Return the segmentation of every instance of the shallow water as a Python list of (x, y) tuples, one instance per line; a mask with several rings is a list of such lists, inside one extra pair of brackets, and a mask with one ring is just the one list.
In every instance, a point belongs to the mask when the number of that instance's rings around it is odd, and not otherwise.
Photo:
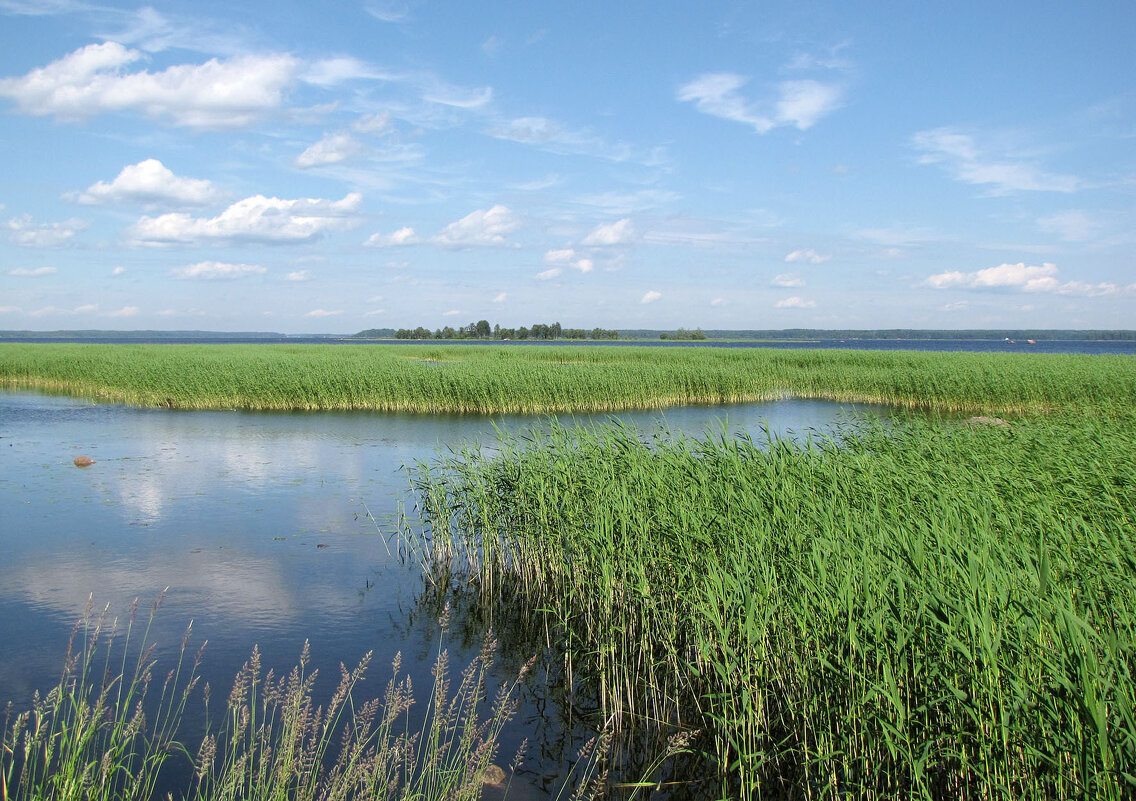
[[(532, 417), (473, 417), (346, 413), (295, 414), (175, 411), (92, 404), (88, 401), (15, 392), (0, 393), (0, 706), (10, 699), (21, 707), (57, 680), (70, 630), (89, 602), (123, 617), (135, 597), (141, 599), (143, 616), (151, 601), (169, 587), (151, 635), (169, 656), (192, 619), (195, 643), (208, 638), (204, 676), (225, 690), (255, 642), (277, 672), (291, 668), (306, 639), (329, 687), (342, 660), (350, 665), (373, 648), (372, 691), (377, 694), (387, 677), (386, 663), (400, 650), (419, 688), (429, 687), (428, 670), (438, 647), (436, 623), (414, 609), (423, 584), (419, 570), (390, 555), (401, 503), (412, 505), (405, 466), (463, 444), (496, 442), (496, 429), (517, 433), (548, 422)], [(661, 426), (695, 435), (725, 430), (759, 436), (765, 424), (775, 433), (829, 431), (855, 414), (885, 415), (882, 409), (817, 401), (787, 401), (619, 414), (618, 419), (649, 431)], [(531, 714), (522, 717), (505, 743), (518, 742), (541, 722)], [(458, 643), (450, 643), (458, 667), (473, 654)], [(90, 467), (76, 468), (72, 460), (82, 454), (96, 460)], [(528, 771), (539, 775), (541, 758)]]

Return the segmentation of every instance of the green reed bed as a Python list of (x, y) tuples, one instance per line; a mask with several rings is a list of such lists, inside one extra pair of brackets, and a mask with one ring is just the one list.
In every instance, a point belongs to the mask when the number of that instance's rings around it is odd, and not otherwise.
[[(0, 736), (0, 798), (4, 801), (148, 801), (156, 797), (194, 801), (279, 801), (379, 799), (416, 799), (420, 801), (477, 801), (497, 759), (500, 730), (516, 711), (516, 689), (526, 673), (500, 686), (493, 699), (486, 698), (497, 644), (487, 637), (479, 654), (452, 684), (447, 651), (441, 645), (432, 671), (434, 683), (423, 708), (417, 707), (409, 676), (401, 675), (401, 657), (396, 656), (383, 694), (366, 700), (359, 695), (372, 657), (368, 653), (352, 671), (342, 666), (340, 680), (332, 695), (320, 704), (314, 697), (317, 672), (310, 669), (306, 642), (297, 665), (284, 675), (263, 667), (256, 647), (237, 675), (227, 699), (212, 700), (209, 685), (199, 686), (204, 644), (193, 655), (188, 628), (172, 668), (162, 668), (147, 634), (160, 601), (155, 604), (140, 636), (136, 629), (134, 607), (124, 628), (106, 615), (88, 615), (74, 632), (59, 682), (22, 712), (7, 704)], [(205, 728), (187, 726), (187, 709), (204, 702)]]
[(1136, 415), (1111, 414), (1022, 418), (1010, 427), (915, 419), (844, 431), (839, 443), (666, 438), (648, 442), (624, 428), (553, 429), (486, 459), (474, 451), (417, 469), (414, 479), (425, 517), (426, 562), (439, 582), (471, 583), (493, 604), (512, 601), (534, 611), (564, 652), (570, 673), (593, 691), (607, 714), (629, 730), (650, 721), (668, 731), (703, 730), (705, 756), (724, 796), (742, 798), (1125, 798), (1136, 790)]
[(313, 345), (81, 345), (0, 343), (0, 387), (58, 392), (110, 402), (186, 409), (363, 410), (423, 413), (532, 413), (593, 411), (766, 400), (791, 396), (965, 411), (992, 410), (1005, 413), (1065, 408), (1093, 409), (1130, 402), (1136, 395), (1136, 357), (703, 348)]

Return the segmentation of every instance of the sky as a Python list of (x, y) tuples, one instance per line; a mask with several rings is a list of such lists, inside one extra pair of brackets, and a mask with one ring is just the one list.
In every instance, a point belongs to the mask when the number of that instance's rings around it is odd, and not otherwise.
[(565, 327), (754, 329), (809, 328), (1136, 328), (1136, 2), (644, 2), (446, 2), (375, 0), (120, 4), (74, 0), (0, 0), (0, 329), (140, 329), (349, 333), (369, 328), (458, 327), (483, 318), (506, 327), (558, 321)]

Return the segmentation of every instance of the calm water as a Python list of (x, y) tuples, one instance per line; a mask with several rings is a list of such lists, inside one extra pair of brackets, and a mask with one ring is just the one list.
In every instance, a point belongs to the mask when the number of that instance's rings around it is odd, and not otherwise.
[[(494, 425), (516, 432), (540, 423), (538, 418), (192, 412), (129, 408), (26, 393), (0, 393), (0, 706), (10, 699), (22, 705), (57, 679), (69, 632), (92, 595), (96, 606), (123, 615), (136, 596), (144, 606), (169, 586), (153, 635), (170, 655), (189, 619), (194, 621), (195, 642), (208, 638), (205, 677), (224, 692), (255, 642), (278, 672), (292, 666), (306, 638), (330, 686), (341, 660), (351, 664), (374, 649), (371, 691), (378, 694), (392, 656), (402, 650), (419, 688), (429, 687), (428, 667), (437, 649), (437, 632), (430, 615), (414, 613), (423, 582), (415, 566), (402, 564), (387, 551), (401, 503), (413, 504), (403, 466), (463, 443), (495, 441)], [(726, 424), (731, 431), (758, 433), (765, 421), (774, 432), (828, 430), (854, 412), (880, 414), (864, 407), (809, 401), (782, 402), (624, 414), (619, 418), (650, 431), (661, 424), (696, 435)], [(520, 720), (510, 740), (537, 735), (540, 717), (530, 714)], [(97, 462), (79, 470), (71, 461), (83, 453)], [(473, 654), (458, 646), (457, 665)]]

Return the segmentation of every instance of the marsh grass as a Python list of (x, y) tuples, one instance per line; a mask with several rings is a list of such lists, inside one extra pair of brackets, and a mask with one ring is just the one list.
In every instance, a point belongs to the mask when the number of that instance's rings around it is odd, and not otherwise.
[[(147, 639), (157, 602), (140, 638), (135, 631), (135, 606), (123, 633), (106, 613), (86, 616), (75, 630), (60, 681), (44, 696), (35, 695), (28, 710), (17, 713), (9, 702), (0, 747), (0, 796), (4, 801), (122, 799), (145, 801), (160, 795), (193, 801), (360, 799), (472, 800), (481, 797), (483, 776), (496, 758), (501, 730), (516, 711), (516, 693), (530, 666), (526, 665), (514, 680), (500, 683), (490, 699), (496, 642), (487, 636), (477, 657), (453, 680), (447, 648), (440, 643), (424, 708), (417, 709), (411, 679), (402, 673), (401, 656), (396, 656), (383, 696), (362, 701), (359, 696), (371, 659), (370, 652), (351, 670), (341, 665), (339, 685), (322, 705), (312, 697), (317, 678), (306, 642), (297, 665), (285, 675), (265, 670), (256, 647), (236, 677), (215, 728), (210, 722), (211, 689), (198, 683), (204, 644), (191, 655), (188, 629), (173, 668), (166, 673), (156, 699), (151, 689), (159, 675), (155, 646)], [(206, 730), (191, 749), (184, 723), (189, 702), (199, 694), (205, 705)]]
[(568, 680), (583, 686), (626, 733), (654, 726), (665, 732), (708, 731), (702, 743), (724, 796), (740, 798), (1126, 798), (1136, 790), (1136, 417), (1124, 415), (1029, 417), (1007, 428), (925, 419), (898, 420), (887, 427), (864, 422), (835, 441), (707, 437), (643, 441), (635, 431), (617, 426), (533, 433), (490, 459), (472, 451), (419, 467), (413, 478), (423, 512), (422, 561), (437, 566), (434, 582), (472, 585), (490, 603), (514, 602), (534, 612), (564, 656)]
[(320, 345), (73, 345), (0, 343), (0, 387), (34, 389), (133, 405), (185, 409), (309, 410), (366, 410), (390, 412), (479, 414), (584, 412), (774, 400), (789, 396), (971, 413), (990, 412), (1002, 414), (1075, 409), (1088, 414), (1129, 403), (1136, 394), (1136, 357), (1110, 356), (738, 349), (713, 348), (440, 346)]

